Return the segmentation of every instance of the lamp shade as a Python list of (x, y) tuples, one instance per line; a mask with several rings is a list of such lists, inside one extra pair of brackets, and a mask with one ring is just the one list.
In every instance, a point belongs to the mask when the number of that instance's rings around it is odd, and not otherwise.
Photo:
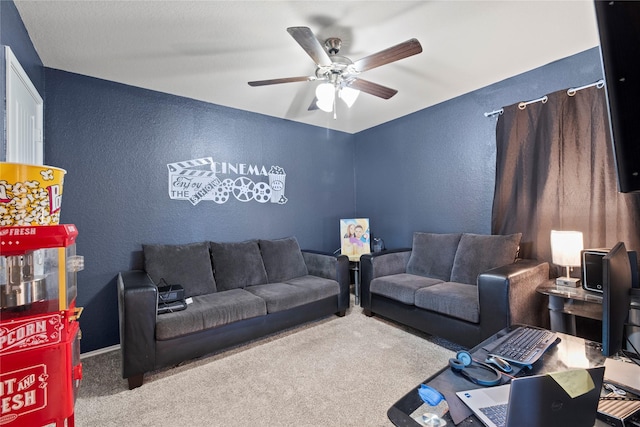
[(335, 97), (335, 89), (333, 84), (329, 83), (322, 83), (317, 86), (316, 91), (316, 96), (317, 100), (316, 105), (322, 110), (326, 112), (330, 112), (333, 110), (333, 106)]
[(339, 97), (344, 101), (349, 108), (352, 106), (358, 97), (360, 91), (347, 86), (346, 86), (341, 89), (339, 93)]
[(551, 230), (551, 240), (552, 262), (555, 264), (563, 266), (581, 266), (580, 254), (583, 249), (583, 236), (582, 232), (576, 231), (563, 231)]

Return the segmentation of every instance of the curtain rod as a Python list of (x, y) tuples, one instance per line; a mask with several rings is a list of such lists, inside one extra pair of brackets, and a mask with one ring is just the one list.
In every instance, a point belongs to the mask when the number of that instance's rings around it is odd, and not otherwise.
[[(589, 88), (595, 86), (599, 89), (604, 87), (605, 82), (602, 78), (596, 82), (578, 87), (572, 88), (567, 89), (567, 96), (574, 96), (578, 91)], [(520, 102), (517, 107), (521, 110), (524, 110), (528, 104), (532, 104), (538, 102), (546, 103), (548, 101), (548, 97), (546, 95), (544, 96), (533, 100)], [(485, 112), (484, 115), (486, 117), (491, 117), (503, 114), (504, 110), (505, 109), (501, 108), (490, 112)]]

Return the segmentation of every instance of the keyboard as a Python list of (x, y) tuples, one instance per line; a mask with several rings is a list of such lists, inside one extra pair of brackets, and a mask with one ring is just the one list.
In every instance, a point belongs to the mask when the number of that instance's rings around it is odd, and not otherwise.
[(506, 420), (507, 410), (508, 404), (500, 404), (498, 405), (480, 408), (478, 409), (498, 427), (504, 427), (506, 424)]
[(554, 344), (557, 338), (557, 334), (548, 330), (525, 326), (516, 329), (501, 339), (501, 340), (489, 353), (500, 357), (509, 362), (524, 365), (532, 365), (543, 355), (546, 350)]

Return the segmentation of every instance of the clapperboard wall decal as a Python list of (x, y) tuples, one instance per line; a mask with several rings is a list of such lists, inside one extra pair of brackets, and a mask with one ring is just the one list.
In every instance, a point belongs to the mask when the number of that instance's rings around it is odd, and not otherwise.
[[(272, 202), (273, 203), (284, 204), (288, 201), (285, 195), (285, 188), (286, 172), (279, 166), (271, 166), (267, 174), (268, 181), (254, 181), (246, 175), (240, 176), (234, 179), (230, 178), (220, 179), (214, 171), (214, 162), (212, 157), (201, 158), (167, 164), (168, 172), (169, 198), (176, 200), (189, 200), (195, 207), (200, 201), (209, 200), (219, 204), (227, 202), (232, 196), (242, 202), (256, 201), (260, 203)], [(259, 171), (267, 169), (254, 167), (247, 170)], [(265, 176), (260, 173), (256, 178)]]

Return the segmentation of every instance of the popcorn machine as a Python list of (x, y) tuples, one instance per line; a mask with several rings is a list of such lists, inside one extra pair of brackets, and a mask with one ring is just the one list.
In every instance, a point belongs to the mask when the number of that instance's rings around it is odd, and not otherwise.
[[(80, 343), (81, 333), (78, 320), (83, 309), (76, 307), (77, 286), (76, 273), (83, 269), (83, 257), (77, 256), (75, 243), (78, 233), (75, 225), (58, 225), (55, 217), (51, 218), (53, 202), (51, 195), (60, 196), (61, 189), (46, 188), (49, 205), (41, 213), (34, 213), (34, 208), (28, 206), (29, 198), (21, 188), (41, 186), (36, 180), (17, 181), (6, 177), (10, 166), (36, 168), (52, 171), (49, 166), (34, 166), (0, 163), (0, 214), (18, 210), (27, 203), (22, 216), (14, 212), (10, 221), (0, 226), (0, 426), (16, 427), (21, 426), (74, 426), (74, 405), (82, 374), (80, 359)], [(62, 185), (49, 182), (47, 187)]]

